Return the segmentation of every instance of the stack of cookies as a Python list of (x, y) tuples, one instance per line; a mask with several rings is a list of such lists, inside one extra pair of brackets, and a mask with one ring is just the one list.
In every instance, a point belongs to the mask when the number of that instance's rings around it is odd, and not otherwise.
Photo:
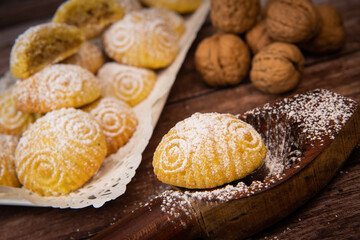
[[(11, 52), (10, 61), (10, 69), (17, 82), (3, 93), (0, 98), (3, 107), (0, 112), (0, 153), (0, 185), (12, 187), (22, 187), (43, 196), (55, 196), (68, 193), (81, 187), (96, 173), (106, 156), (117, 151), (129, 141), (135, 131), (139, 121), (134, 111), (133, 107), (145, 100), (151, 92), (156, 82), (157, 70), (169, 66), (176, 57), (179, 49), (179, 40), (185, 29), (184, 19), (180, 14), (160, 4), (164, 1), (150, 1), (147, 6), (155, 6), (150, 8), (143, 8), (138, 1), (118, 0), (68, 0), (58, 8), (51, 22), (32, 27), (27, 30), (16, 39)], [(184, 3), (174, 4), (181, 10)]]

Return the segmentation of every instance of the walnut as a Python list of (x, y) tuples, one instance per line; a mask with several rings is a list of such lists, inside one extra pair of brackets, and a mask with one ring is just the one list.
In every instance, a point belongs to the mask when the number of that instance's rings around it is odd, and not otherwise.
[(305, 63), (304, 57), (298, 47), (292, 44), (279, 42), (275, 42), (259, 51), (259, 53), (254, 56), (252, 63), (252, 68), (250, 72), (250, 79), (255, 86), (260, 90), (264, 92), (277, 94), (289, 91), (295, 88), (299, 81), (303, 69), (304, 61)]
[(255, 24), (258, 15), (260, 11), (260, 0), (211, 0), (211, 10), (210, 15), (213, 26), (220, 30), (224, 32), (240, 34), (245, 32), (251, 28)]
[(323, 4), (325, 5), (319, 5), (317, 8), (318, 11), (322, 20), (323, 24), (318, 34), (312, 39), (308, 42), (302, 45), (301, 48), (307, 51), (314, 53), (323, 53), (332, 52), (340, 49), (345, 43), (346, 37), (346, 33), (341, 14), (336, 8), (329, 5)]
[(250, 52), (247, 46), (241, 38), (232, 34), (223, 34), (217, 33), (210, 37), (203, 40), (198, 46), (195, 53), (195, 64), (196, 68), (206, 83), (211, 86), (221, 86), (234, 85), (241, 82), (248, 74), (250, 63)]
[(260, 22), (256, 24), (253, 28), (246, 33), (245, 37), (246, 41), (253, 53), (254, 54), (256, 54), (259, 50), (273, 42), (273, 41), (267, 33), (266, 30), (264, 21), (260, 21)]
[(320, 30), (321, 24), (321, 20), (319, 15), (315, 7), (310, 0), (276, 0), (271, 2), (268, 7), (266, 14), (266, 27), (267, 31), (271, 38), (277, 41), (282, 41), (292, 43), (298, 43), (305, 42), (312, 38)]

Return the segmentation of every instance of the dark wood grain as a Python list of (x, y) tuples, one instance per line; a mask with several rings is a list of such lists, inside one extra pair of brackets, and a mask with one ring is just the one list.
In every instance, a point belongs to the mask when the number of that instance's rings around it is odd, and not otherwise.
[[(134, 178), (128, 186), (125, 194), (97, 209), (90, 207), (82, 209), (59, 209), (30, 207), (0, 206), (0, 239), (87, 239), (129, 215), (135, 210), (147, 203), (151, 198), (170, 187), (159, 182), (153, 174), (151, 162), (154, 150), (163, 135), (177, 122), (189, 116), (195, 112), (221, 112), (240, 113), (297, 92), (303, 92), (316, 88), (325, 88), (339, 93), (360, 102), (360, 38), (359, 34), (360, 18), (360, 2), (356, 0), (339, 1), (335, 0), (314, 0), (315, 3), (330, 3), (339, 8), (344, 17), (344, 22), (347, 29), (348, 37), (345, 47), (339, 52), (324, 56), (314, 56), (306, 55), (306, 66), (301, 82), (298, 87), (292, 92), (281, 95), (274, 95), (264, 94), (255, 89), (248, 80), (232, 88), (222, 88), (218, 89), (210, 88), (204, 84), (194, 68), (193, 58), (195, 49), (200, 40), (216, 31), (211, 25), (209, 21), (203, 26), (182, 67), (148, 146), (143, 155), (143, 160)], [(357, 239), (360, 226), (360, 191), (358, 186), (360, 178), (360, 144), (353, 151), (343, 167), (328, 185), (321, 192), (292, 214), (278, 223), (251, 238), (255, 239)], [(4, 73), (9, 67), (9, 53), (15, 38), (28, 27), (48, 20), (52, 14), (39, 16), (33, 11), (25, 11), (21, 7), (17, 8), (31, 20), (14, 25), (2, 25), (0, 32), (0, 74)], [(47, 1), (31, 1), (39, 8)], [(5, 5), (0, 5), (1, 11), (7, 12)]]

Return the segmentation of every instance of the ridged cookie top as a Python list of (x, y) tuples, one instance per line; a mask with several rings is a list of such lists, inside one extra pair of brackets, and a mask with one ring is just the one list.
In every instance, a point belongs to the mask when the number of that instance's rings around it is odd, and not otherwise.
[(138, 120), (133, 109), (129, 105), (122, 101), (109, 97), (105, 97), (91, 104), (85, 108), (83, 110), (93, 115), (103, 129), (106, 138), (108, 150), (108, 154), (116, 152), (119, 148), (127, 143), (134, 132), (138, 124)]
[(157, 78), (156, 74), (153, 71), (143, 68), (128, 66), (116, 63), (106, 63), (99, 71), (97, 75), (101, 82), (102, 88), (102, 96), (111, 96), (123, 101), (127, 102), (131, 107), (139, 103), (145, 99), (151, 92), (153, 88)]
[(180, 13), (187, 13), (195, 11), (201, 4), (203, 0), (141, 0), (142, 3), (147, 6), (154, 6), (167, 8)]
[(13, 187), (17, 187), (21, 186), (16, 175), (14, 159), (15, 154), (15, 150), (18, 143), (18, 137), (12, 136), (10, 135), (0, 134), (0, 185), (8, 186)]
[(248, 124), (229, 114), (208, 113), (204, 114), (197, 113), (178, 123), (165, 135), (155, 151), (153, 162), (154, 172), (161, 181), (172, 185), (189, 188), (210, 188), (222, 185), (244, 177), (252, 172), (262, 164), (266, 155), (266, 148), (259, 134)]
[(103, 41), (106, 53), (117, 62), (135, 66), (156, 69), (168, 66), (175, 58), (178, 52), (178, 36), (174, 29), (162, 18), (154, 15), (155, 14), (148, 14), (147, 11), (136, 11), (128, 14), (121, 20), (113, 24), (103, 35)]
[(18, 78), (26, 78), (39, 71), (47, 66), (60, 61), (74, 54), (82, 45), (85, 39), (83, 35), (77, 27), (58, 23), (45, 23), (47, 24), (42, 24), (32, 27), (27, 30), (17, 38), (11, 50), (10, 63), (10, 69), (13, 75)]
[(26, 80), (18, 81), (15, 86), (13, 94), (17, 109), (27, 112), (37, 112), (44, 113), (65, 107), (80, 107), (97, 99), (100, 95), (101, 89), (99, 80), (89, 71), (78, 66), (66, 64), (56, 64), (42, 70)]
[(91, 115), (80, 110), (71, 108), (67, 109), (62, 109), (51, 112), (36, 121), (24, 134), (20, 140), (15, 153), (15, 161), (17, 173), (20, 181), (25, 188), (41, 195), (54, 195), (65, 194), (80, 187), (92, 177), (99, 168), (105, 157), (106, 153), (106, 146), (105, 137), (100, 126)]
[(35, 121), (35, 117), (32, 114), (23, 112), (17, 110), (15, 106), (15, 102), (13, 98), (13, 89), (12, 87), (9, 89), (0, 96), (0, 133), (10, 134), (11, 135), (20, 136), (29, 126), (29, 125)]

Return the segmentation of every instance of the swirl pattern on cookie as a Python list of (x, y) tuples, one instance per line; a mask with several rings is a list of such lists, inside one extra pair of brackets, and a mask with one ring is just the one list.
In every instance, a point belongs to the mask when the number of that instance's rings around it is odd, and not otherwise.
[(10, 135), (0, 134), (0, 185), (12, 187), (20, 187), (20, 184), (17, 177), (15, 169), (14, 157), (15, 155), (15, 150), (18, 143), (18, 137), (12, 136)]
[(31, 114), (23, 112), (17, 110), (15, 106), (15, 102), (13, 99), (13, 93), (12, 95), (13, 88), (11, 88), (6, 91), (0, 96), (0, 133), (8, 134), (12, 135), (19, 136), (35, 121), (35, 117)]
[(59, 62), (77, 52), (83, 44), (85, 39), (83, 35), (77, 27), (72, 26), (65, 24), (46, 23), (32, 27), (27, 30), (17, 38), (11, 50), (10, 63), (10, 70), (15, 77), (23, 79), (28, 77), (39, 71), (49, 65)]
[(103, 35), (103, 41), (106, 53), (112, 58), (118, 62), (134, 66), (156, 69), (168, 66), (175, 58), (178, 52), (178, 36), (174, 29), (162, 18), (153, 14), (148, 14), (147, 11), (136, 11), (128, 14), (121, 20), (113, 24)]
[(153, 17), (159, 17), (163, 18), (166, 22), (168, 22), (171, 27), (177, 32), (179, 38), (180, 37), (181, 37), (183, 33), (184, 33), (186, 28), (184, 18), (179, 14), (171, 10), (166, 8), (157, 7), (153, 7), (143, 10), (148, 14), (153, 15)]
[(106, 155), (106, 141), (101, 127), (91, 115), (80, 110), (69, 108), (52, 111), (36, 121), (24, 134), (20, 140), (15, 153), (15, 158), (16, 170), (20, 181), (26, 189), (44, 196), (66, 194), (80, 187), (92, 177), (99, 168)]
[(105, 60), (104, 56), (100, 48), (94, 44), (87, 40), (77, 53), (62, 61), (62, 63), (67, 64), (71, 64), (80, 66), (88, 70), (94, 74), (96, 74), (96, 73), (100, 67), (104, 64)]
[(117, 0), (69, 0), (60, 5), (53, 17), (52, 22), (57, 23), (64, 23), (78, 27), (83, 33), (87, 40), (88, 39), (98, 37), (106, 26), (120, 19), (124, 16), (124, 11), (120, 4), (119, 4)]
[(26, 80), (18, 81), (14, 89), (13, 94), (17, 109), (26, 112), (33, 112), (44, 113), (65, 107), (80, 107), (97, 99), (101, 93), (101, 86), (99, 81), (92, 73), (87, 70), (75, 65), (65, 64), (56, 64), (42, 70)]
[(138, 120), (134, 112), (130, 106), (124, 102), (118, 100), (114, 98), (108, 97), (104, 97), (87, 107), (83, 110), (94, 116), (103, 129), (106, 138), (108, 149), (108, 154), (116, 152), (119, 148), (127, 143), (133, 134), (136, 129), (138, 122)]
[(253, 127), (246, 123), (229, 114), (208, 113), (204, 114), (197, 113), (178, 123), (163, 137), (154, 154), (153, 164), (155, 173), (160, 181), (165, 183), (177, 186), (189, 188), (210, 188), (222, 185), (244, 177), (252, 172), (262, 164), (266, 155), (266, 148), (260, 136)]
[(151, 92), (155, 84), (157, 78), (155, 72), (147, 69), (129, 66), (124, 65), (116, 63), (106, 63), (99, 71), (97, 76), (100, 80), (102, 87), (102, 95), (114, 97), (127, 103), (131, 106), (134, 106), (144, 100)]

